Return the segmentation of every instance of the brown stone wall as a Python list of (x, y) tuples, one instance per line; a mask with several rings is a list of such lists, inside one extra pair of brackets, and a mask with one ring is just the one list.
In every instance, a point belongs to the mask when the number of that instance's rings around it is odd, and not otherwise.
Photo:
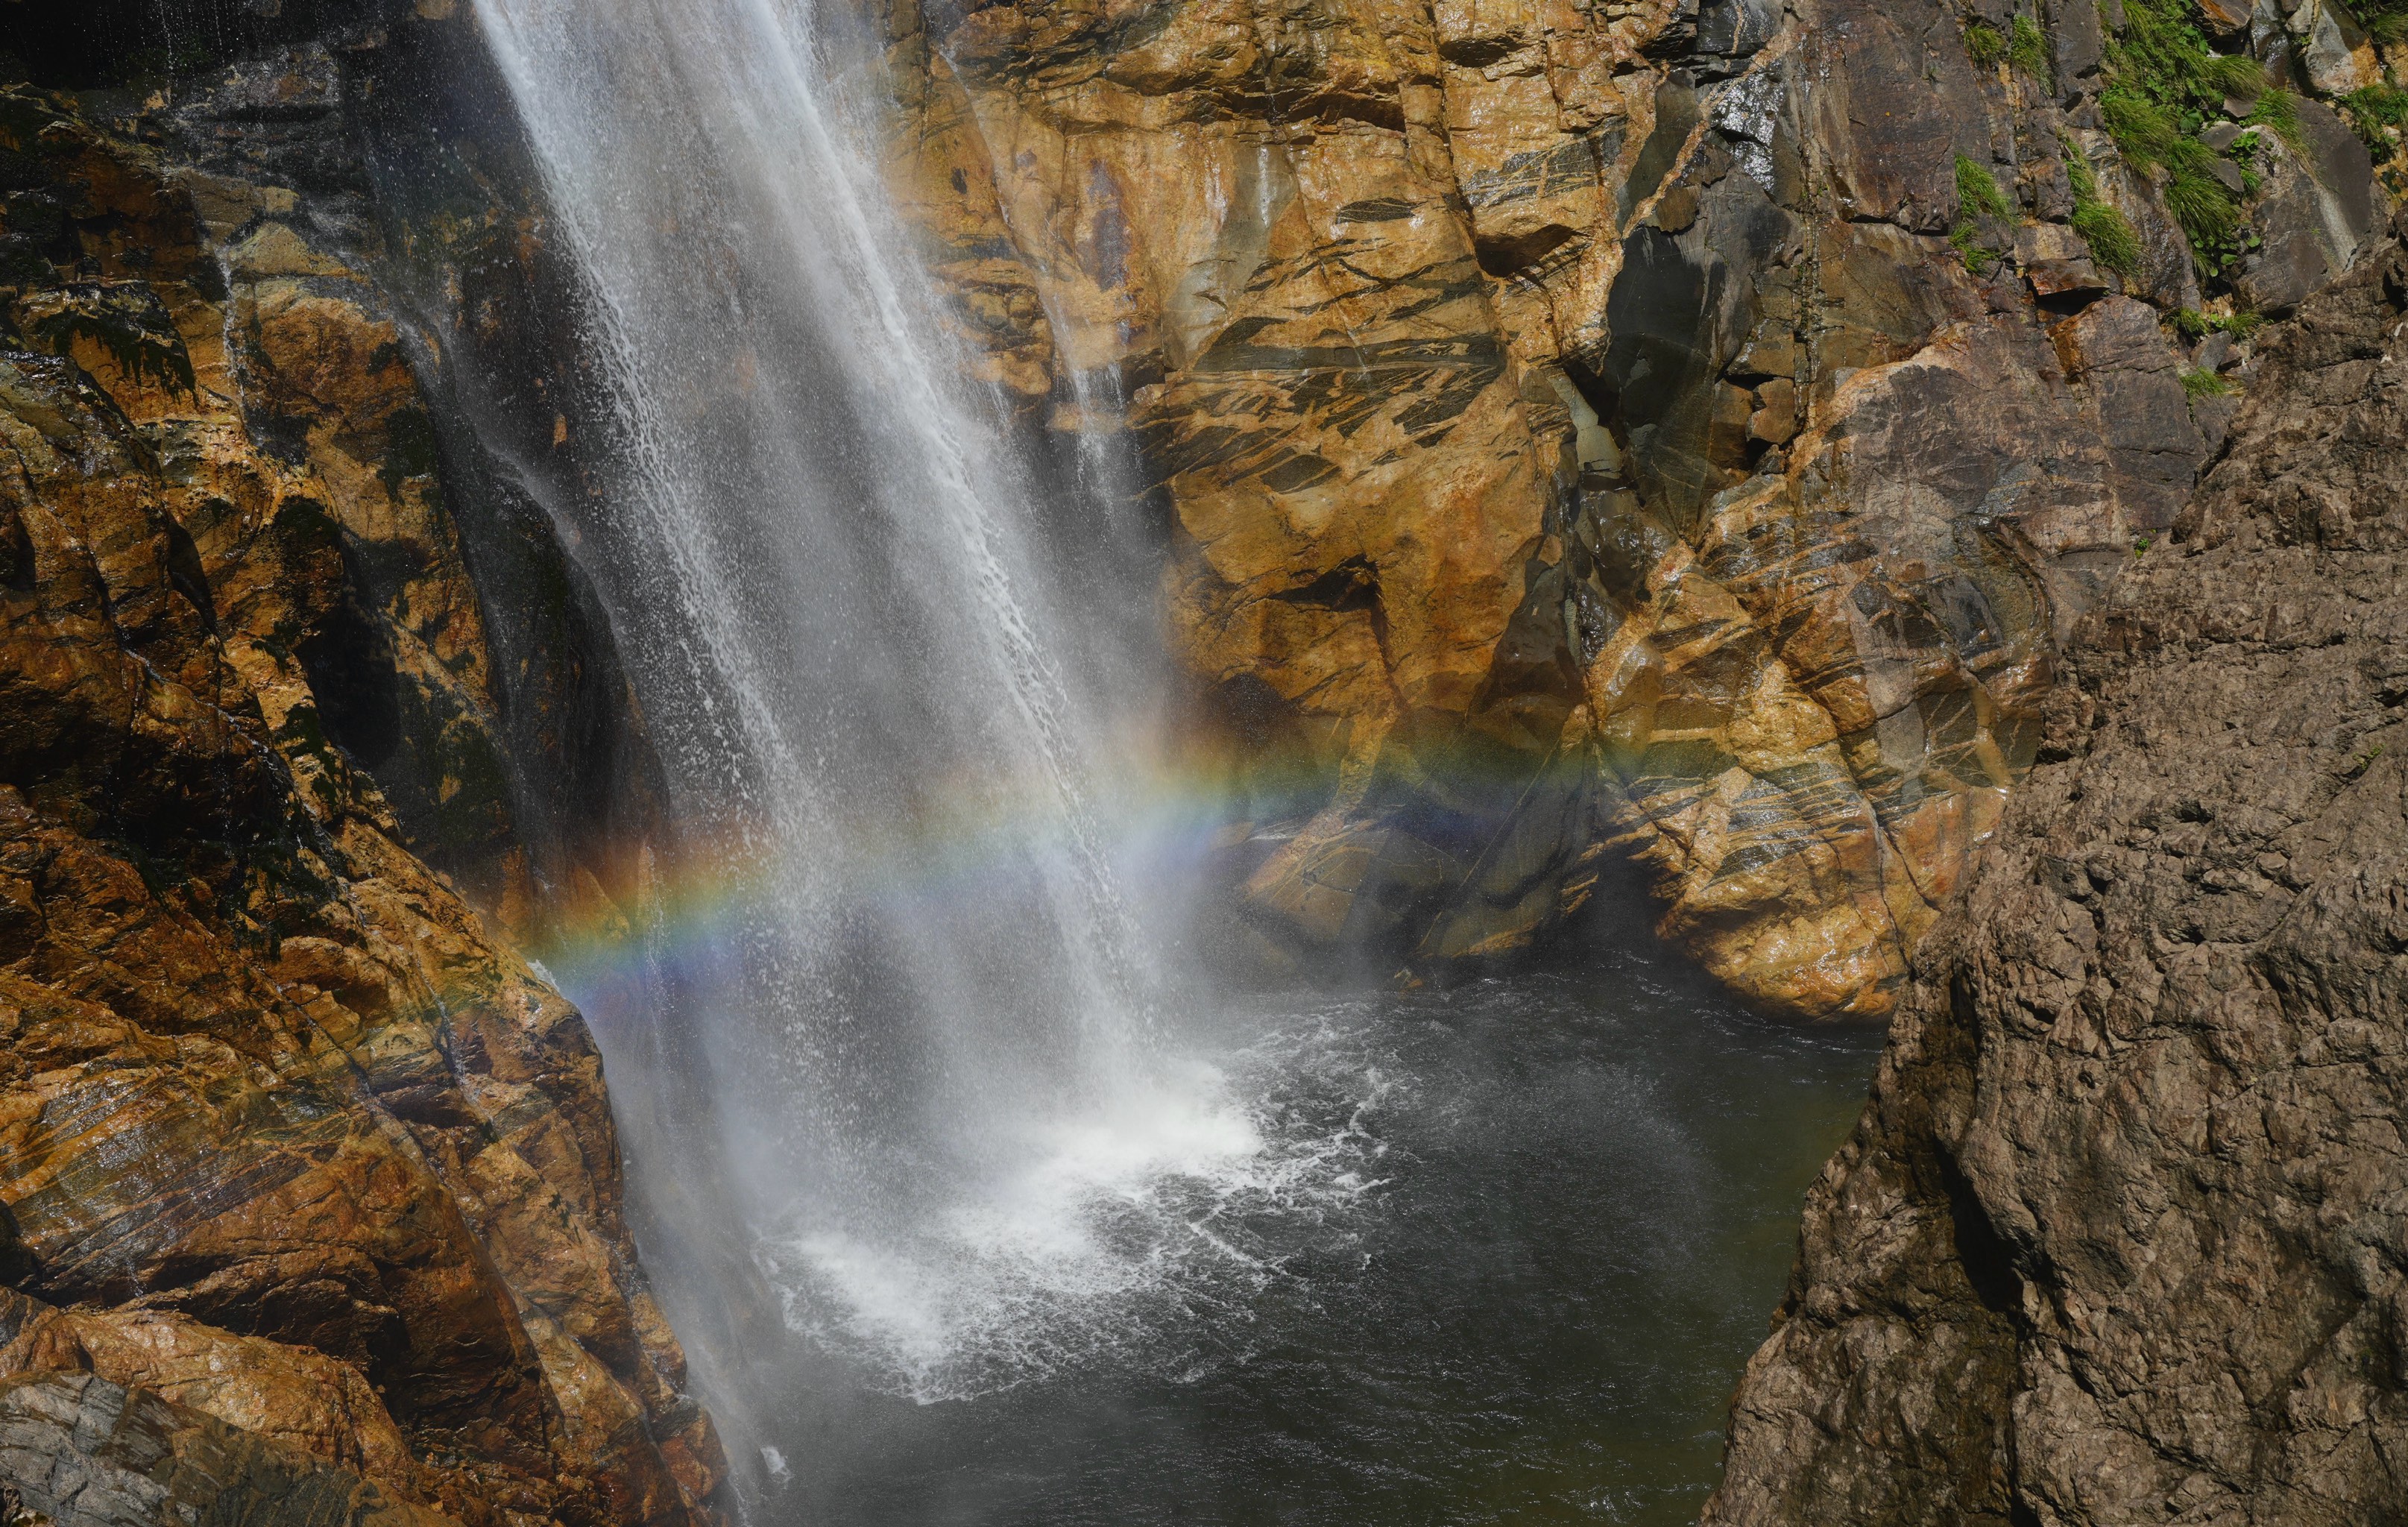
[[(1966, 14), (1932, 4), (1455, 0), (909, 0), (884, 9), (903, 119), (893, 166), (974, 367), (1052, 428), (1122, 439), (1168, 519), (1168, 624), (1248, 820), (1226, 868), (1266, 957), (1312, 965), (1365, 949), (1436, 962), (1521, 948), (1580, 903), (1607, 856), (1634, 857), (1667, 903), (1663, 928), (1744, 997), (1810, 1016), (1886, 1015), (1913, 948), (2028, 764), (2054, 644), (2142, 539), (2162, 532), (2220, 437), (2227, 402), (2192, 403), (2177, 375), (2199, 359), (2160, 320), (2201, 300), (2187, 252), (2150, 182), (2119, 168), (2097, 116), (2101, 22), (2081, 2), (2047, 14), (2048, 78), (1969, 52)], [(2323, 195), (2318, 222), (2299, 224), (2270, 189), (2253, 215), (2297, 242), (2251, 267), (2259, 286), (2323, 279), (2376, 222), (2368, 165), (2311, 132), (2284, 172)], [(2129, 278), (2100, 272), (2070, 225), (2069, 143), (2141, 232), (2144, 257)], [(1959, 205), (1959, 157), (1993, 175), (2012, 213), (1971, 218)]]
[(1924, 950), (1861, 1126), (1812, 1190), (1790, 1293), (1737, 1395), (1725, 1479), (1709, 1523), (2381, 1523), (2408, 1507), (2402, 1352), (2408, 1350), (2408, 1159), (2398, 1129), (2408, 1096), (2408, 1005), (2401, 958), (2408, 811), (2400, 759), (2408, 691), (2408, 256), (2388, 243), (2308, 304), (2268, 350), (2225, 459), (2069, 642), (2066, 680), (2047, 701), (2039, 766), (2008, 809), (1971, 889)]
[[(279, 176), (340, 80), (324, 50), (304, 50), (201, 85), (99, 127), (68, 98), (0, 89), (0, 1254), (12, 1302), (0, 1372), (79, 1371), (161, 1396), (360, 1474), (390, 1497), (484, 1527), (517, 1519), (669, 1525), (707, 1520), (725, 1464), (634, 1253), (599, 1060), (580, 1018), (471, 908), (463, 883), (505, 912), (523, 876), (498, 753), (492, 651), (399, 328), (362, 252), (374, 233)], [(174, 146), (207, 129), (208, 154)]]

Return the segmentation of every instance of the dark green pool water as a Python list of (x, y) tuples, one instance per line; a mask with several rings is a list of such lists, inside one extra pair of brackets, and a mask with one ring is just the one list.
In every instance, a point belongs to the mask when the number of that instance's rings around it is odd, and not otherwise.
[[(1525, 974), (1437, 991), (1257, 996), (1228, 1014), (1212, 1059), (1296, 1170), (1229, 1189), (1202, 1180), (1127, 1204), (1127, 1265), (1159, 1269), (1096, 1298), (1086, 1318), (1039, 1299), (996, 1315), (984, 1381), (899, 1383), (891, 1359), (809, 1316), (799, 1398), (771, 1430), (783, 1474), (754, 1514), (770, 1522), (1000, 1527), (1692, 1521), (1717, 1475), (1727, 1399), (1785, 1281), (1803, 1189), (1855, 1121), (1879, 1045), (1875, 1034), (1775, 1027), (1735, 1011), (1667, 956), (1605, 952), (1580, 976)], [(1211, 1254), (1155, 1255), (1165, 1219), (1211, 1241)]]

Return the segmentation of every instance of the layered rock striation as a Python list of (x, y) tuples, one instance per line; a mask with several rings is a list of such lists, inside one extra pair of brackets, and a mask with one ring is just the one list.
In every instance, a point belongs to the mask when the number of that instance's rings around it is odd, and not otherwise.
[(2268, 349), (2226, 454), (2172, 527), (2083, 619), (2044, 713), (2039, 764), (2007, 812), (1966, 900), (1924, 949), (1859, 1131), (1813, 1188), (1789, 1296), (1740, 1390), (1713, 1523), (2376, 1523), (2407, 1506), (2408, 1160), (2398, 1128), (2408, 1100), (2402, 887), (2408, 881), (2408, 253), (2390, 242), (2306, 305)]
[(307, 1521), (351, 1527), (440, 1527), (450, 1519), (396, 1498), (354, 1474), (328, 1466), (307, 1451), (278, 1444), (141, 1389), (130, 1390), (85, 1373), (48, 1373), (0, 1383), (0, 1506), (16, 1521), (73, 1523), (79, 1527), (165, 1527), (201, 1520), (242, 1527), (283, 1521)]
[[(1635, 857), (1665, 900), (1664, 931), (1764, 1007), (1817, 1017), (1887, 1014), (1913, 948), (2030, 760), (2054, 645), (2142, 540), (2163, 533), (2220, 437), (2247, 344), (2169, 327), (2175, 313), (2280, 308), (2351, 261), (2382, 216), (2370, 152), (2324, 105), (2276, 89), (2284, 126), (2204, 128), (2241, 160), (2142, 144), (2124, 97), (2154, 89), (2157, 10), (1864, 4), (1569, 0), (1035, 0), (884, 6), (893, 86), (906, 108), (893, 169), (976, 368), (1054, 430), (1126, 447), (1159, 523), (1173, 639), (1246, 815), (1228, 854), (1247, 925), (1273, 962), (1316, 964), (1364, 953), (1435, 964), (1515, 950), (1561, 921), (1613, 857)], [(2315, 47), (2275, 19), (2263, 33), (2179, 34), (2243, 91), (2301, 79)]]
[(358, 66), (312, 43), (143, 96), (0, 89), (0, 1375), (1, 1467), (19, 1479), (98, 1481), (66, 1519), (687, 1524), (709, 1521), (725, 1462), (634, 1250), (599, 1058), (580, 1016), (498, 932), (535, 897), (535, 873), (507, 763), (511, 729), (560, 725), (510, 709), (545, 684), (505, 672), (462, 535), (423, 375), (442, 371), (396, 310), (345, 99)]

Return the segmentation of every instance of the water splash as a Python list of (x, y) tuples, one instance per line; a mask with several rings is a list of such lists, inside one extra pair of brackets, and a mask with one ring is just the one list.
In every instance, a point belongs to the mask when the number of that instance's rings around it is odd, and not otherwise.
[(979, 1201), (957, 1203), (904, 1243), (872, 1244), (823, 1225), (763, 1246), (763, 1266), (785, 1295), (787, 1319), (825, 1348), (852, 1356), (878, 1386), (923, 1404), (988, 1395), (1106, 1361), (1193, 1376), (1245, 1354), (1251, 1303), (1299, 1247), (1352, 1236), (1357, 1216), (1376, 1203), (1385, 1145), (1371, 1124), (1397, 1084), (1344, 1054), (1332, 1065), (1325, 1033), (1276, 1034), (1234, 1057), (1234, 1073), (1198, 1065), (1169, 1086), (1140, 1089), (1096, 1116), (1032, 1128), (1013, 1163)]

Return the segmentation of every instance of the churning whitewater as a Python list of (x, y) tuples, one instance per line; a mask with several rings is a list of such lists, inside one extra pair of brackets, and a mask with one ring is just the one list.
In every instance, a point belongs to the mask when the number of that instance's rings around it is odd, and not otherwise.
[[(695, 1028), (754, 1257), (797, 1333), (874, 1363), (893, 1390), (929, 1402), (1004, 1389), (1121, 1345), (1164, 1304), (1234, 1300), (1267, 1270), (1237, 1223), (1271, 1209), (1323, 1216), (1372, 1180), (1348, 1116), (1378, 1092), (1362, 1077), (1332, 1130), (1297, 1136), (1250, 1088), (1265, 1079), (1183, 1059), (1163, 956), (1140, 930), (1175, 921), (1128, 888), (1160, 843), (1115, 823), (1139, 773), (1124, 739), (1153, 734), (1151, 580), (1123, 568), (1095, 463), (1045, 489), (999, 437), (995, 406), (966, 389), (866, 148), (880, 79), (878, 41), (770, 0), (480, 0), (480, 12), (586, 285), (585, 327), (616, 417), (614, 519), (569, 527), (603, 583), (686, 830), (700, 850), (743, 862), (746, 890), (678, 961), (680, 1022)], [(888, 872), (896, 823), (942, 838), (968, 800), (986, 802), (972, 861), (929, 886)], [(613, 1049), (614, 1086), (639, 1094), (643, 1049)], [(597, 1010), (606, 1037), (630, 1020)]]
[(1178, 1085), (1139, 1090), (1087, 1116), (1037, 1124), (1012, 1174), (989, 1183), (980, 1201), (951, 1203), (900, 1239), (871, 1245), (833, 1227), (804, 1232), (764, 1246), (764, 1260), (785, 1294), (788, 1321), (829, 1350), (854, 1356), (900, 1393), (921, 1403), (973, 1398), (1070, 1373), (1102, 1359), (1184, 1375), (1245, 1353), (1250, 1304), (1302, 1245), (1350, 1243), (1383, 1185), (1377, 1115), (1392, 1086), (1376, 1073), (1348, 1068), (1327, 1075), (1304, 1066), (1308, 1039), (1284, 1033), (1237, 1057), (1238, 1076), (1198, 1065)]

